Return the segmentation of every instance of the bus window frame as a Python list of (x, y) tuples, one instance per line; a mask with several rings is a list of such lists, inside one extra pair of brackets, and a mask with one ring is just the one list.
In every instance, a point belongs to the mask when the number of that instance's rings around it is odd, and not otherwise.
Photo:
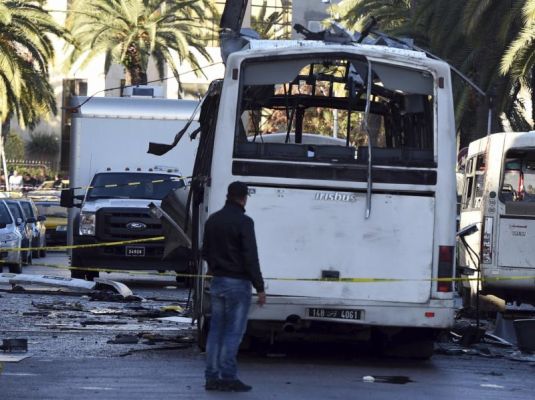
[(470, 211), (473, 210), (480, 210), (482, 206), (482, 201), (484, 194), (485, 182), (487, 169), (486, 166), (486, 152), (475, 154), (468, 158), (465, 170), (464, 189), (462, 199), (462, 210)]

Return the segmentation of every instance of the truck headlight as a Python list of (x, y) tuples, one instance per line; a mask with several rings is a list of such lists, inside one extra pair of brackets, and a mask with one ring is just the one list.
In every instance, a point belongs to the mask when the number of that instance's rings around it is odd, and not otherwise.
[(95, 234), (95, 213), (83, 212), (80, 213), (79, 234), (82, 235), (90, 235), (94, 236)]

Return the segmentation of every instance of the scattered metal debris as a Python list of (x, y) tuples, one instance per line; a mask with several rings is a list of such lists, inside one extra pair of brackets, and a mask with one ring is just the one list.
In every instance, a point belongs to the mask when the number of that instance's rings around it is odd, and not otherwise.
[(54, 301), (50, 303), (39, 303), (32, 301), (32, 306), (40, 310), (68, 311), (85, 311), (83, 305), (79, 302), (70, 303), (63, 301)]
[(0, 273), (0, 284), (7, 284), (12, 286), (11, 291), (26, 291), (25, 285), (31, 286), (33, 285), (49, 287), (55, 287), (68, 289), (82, 293), (88, 293), (95, 299), (113, 301), (123, 300), (130, 301), (142, 301), (143, 299), (135, 295), (127, 286), (122, 283), (107, 279), (97, 278), (93, 281), (88, 281), (81, 279), (70, 278), (58, 276), (46, 275), (16, 274), (8, 273)]
[(109, 344), (136, 344), (139, 342), (139, 338), (137, 336), (129, 334), (119, 334), (113, 339), (111, 339), (106, 342)]
[(3, 339), (3, 342), (0, 348), (2, 350), (5, 352), (27, 352), (28, 350), (28, 343), (27, 339), (23, 338), (18, 338), (16, 339)]
[(401, 384), (405, 384), (410, 382), (414, 382), (409, 377), (403, 376), (373, 376), (369, 375), (362, 378), (363, 382), (372, 383), (382, 383)]
[(27, 358), (31, 357), (31, 355), (27, 354), (0, 354), (0, 362), (18, 362)]

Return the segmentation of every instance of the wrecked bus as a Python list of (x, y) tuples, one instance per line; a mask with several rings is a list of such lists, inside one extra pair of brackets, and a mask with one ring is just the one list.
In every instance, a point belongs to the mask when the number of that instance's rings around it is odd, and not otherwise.
[[(365, 33), (352, 35), (336, 26), (316, 34), (297, 26), (305, 40), (262, 41), (249, 32), (240, 32), (243, 0), (228, 2), (222, 18), (222, 52), (226, 67), (224, 78), (213, 82), (203, 100), (199, 117), (200, 135), (187, 209), (191, 209), (191, 224), (182, 233), (190, 232), (198, 273), (193, 299), (201, 348), (206, 337), (210, 318), (210, 295), (206, 264), (200, 257), (204, 224), (209, 215), (223, 207), (227, 186), (238, 179), (250, 187), (247, 212), (254, 220), (261, 266), (266, 283), (267, 303), (262, 308), (253, 301), (250, 309), (247, 336), (272, 343), (285, 337), (302, 338), (315, 335), (344, 335), (355, 341), (370, 340), (380, 352), (392, 355), (426, 358), (432, 356), (435, 334), (452, 326), (454, 319), (453, 285), (456, 218), (456, 143), (450, 66), (400, 41), (380, 35), (368, 40)], [(151, 143), (150, 151), (164, 155), (184, 134), (180, 132), (172, 145)]]
[[(535, 274), (535, 249), (533, 245), (535, 238), (535, 132), (519, 132), (495, 133), (473, 142), (469, 146), (464, 176), (464, 187), (461, 204), (460, 224), (461, 229), (476, 223), (477, 231), (465, 239), (469, 247), (459, 245), (459, 264), (470, 268), (466, 271), (466, 276), (475, 275), (480, 270), (481, 279), (479, 288), (481, 294), (498, 296), (508, 302), (528, 303), (535, 304), (535, 287), (533, 281)], [(477, 280), (463, 280), (462, 292), (465, 305), (474, 304), (477, 288)], [(469, 256), (472, 249), (475, 255)]]
[[(439, 330), (451, 327), (454, 316), (452, 282), (437, 279), (453, 277), (456, 215), (455, 141), (450, 69), (446, 63), (428, 58), (424, 53), (385, 46), (328, 44), (322, 41), (250, 41), (244, 48), (229, 55), (224, 80), (213, 83), (201, 110), (201, 138), (194, 171), (193, 196), (193, 240), (200, 249), (204, 223), (209, 215), (223, 206), (227, 185), (234, 180), (246, 181), (251, 191), (246, 212), (254, 219), (262, 270), (266, 280), (267, 304), (262, 308), (253, 303), (250, 311), (248, 335), (273, 341), (288, 334), (303, 335), (316, 332), (344, 333), (355, 339), (371, 339), (387, 353), (405, 352), (406, 356), (431, 357), (434, 337)], [(207, 280), (203, 275), (198, 283), (196, 297), (200, 337), (206, 334), (209, 317)], [(200, 262), (200, 276), (206, 272), (206, 265)]]

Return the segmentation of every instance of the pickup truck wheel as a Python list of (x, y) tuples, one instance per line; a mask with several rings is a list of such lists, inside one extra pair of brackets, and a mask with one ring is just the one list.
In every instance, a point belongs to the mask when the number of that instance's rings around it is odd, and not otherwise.
[(78, 279), (85, 279), (86, 273), (86, 271), (77, 269), (72, 269), (70, 270), (71, 278)]
[[(71, 276), (72, 278), (79, 279), (86, 279), (86, 277), (87, 271), (79, 269), (72, 269), (70, 270)], [(73, 253), (71, 256), (71, 267), (83, 267), (79, 258)]]
[(8, 266), (10, 274), (11, 273), (18, 274), (22, 273), (22, 259), (19, 259), (19, 262), (14, 264), (9, 264)]

